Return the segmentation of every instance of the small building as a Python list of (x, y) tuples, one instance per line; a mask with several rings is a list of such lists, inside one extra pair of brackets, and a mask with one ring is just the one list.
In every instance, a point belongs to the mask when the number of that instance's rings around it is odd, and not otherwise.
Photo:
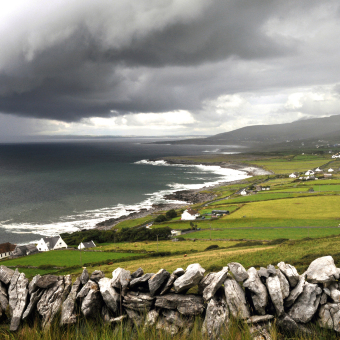
[(228, 210), (212, 210), (211, 214), (214, 215), (218, 215), (216, 214), (221, 215), (229, 215), (230, 211)]
[(78, 249), (86, 249), (96, 247), (95, 243), (92, 240), (88, 242), (82, 242), (78, 245)]
[(314, 171), (310, 170), (309, 170), (304, 174), (307, 176), (314, 175)]
[(17, 245), (13, 251), (12, 252), (10, 258), (17, 258), (19, 257), (31, 255), (39, 252), (35, 244), (29, 244), (25, 245)]
[(240, 195), (245, 196), (249, 193), (245, 190), (247, 189), (243, 189), (240, 193)]
[(38, 243), (37, 245), (37, 249), (40, 251), (47, 251), (65, 248), (67, 248), (67, 244), (64, 242), (60, 236), (56, 236), (54, 237), (49, 237), (41, 238)]
[(330, 173), (335, 171), (331, 168), (329, 168), (328, 171)]
[(325, 179), (327, 177), (332, 177), (332, 174), (330, 173), (325, 173), (324, 175)]
[(194, 220), (201, 215), (197, 212), (197, 211), (190, 208), (186, 210), (182, 213), (181, 218), (181, 220)]
[(332, 155), (332, 157), (333, 159), (338, 158), (340, 158), (340, 154), (339, 153)]
[(297, 176), (293, 173), (288, 176), (291, 178), (296, 178)]
[(315, 172), (322, 172), (323, 170), (322, 171), (319, 167), (315, 169)]
[(182, 231), (180, 230), (171, 230), (171, 235), (174, 236), (180, 236), (182, 233)]
[(0, 259), (4, 258), (9, 257), (16, 247), (16, 245), (8, 242), (0, 244)]

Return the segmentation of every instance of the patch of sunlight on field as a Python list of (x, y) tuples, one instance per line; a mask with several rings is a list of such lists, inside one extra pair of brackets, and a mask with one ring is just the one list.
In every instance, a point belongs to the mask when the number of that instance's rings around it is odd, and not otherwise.
[(303, 197), (288, 199), (257, 202), (254, 202), (250, 204), (245, 204), (242, 208), (233, 213), (233, 218), (241, 218), (244, 216), (251, 216), (255, 218), (295, 218), (308, 219), (313, 218), (317, 219), (338, 218), (340, 217), (339, 209), (338, 209), (340, 202), (340, 196), (316, 196), (312, 197)]

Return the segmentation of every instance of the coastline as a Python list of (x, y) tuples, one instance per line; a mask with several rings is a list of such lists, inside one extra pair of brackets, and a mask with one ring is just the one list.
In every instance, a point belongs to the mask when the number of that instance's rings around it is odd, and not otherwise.
[[(144, 217), (162, 211), (173, 209), (183, 208), (189, 205), (194, 204), (201, 203), (212, 200), (216, 197), (216, 195), (204, 193), (203, 191), (209, 190), (230, 184), (242, 183), (244, 179), (241, 180), (227, 181), (212, 185), (208, 185), (198, 189), (177, 190), (174, 193), (163, 196), (168, 202), (165, 204), (154, 204), (151, 209), (143, 209), (138, 212), (135, 212), (115, 218), (111, 218), (98, 223), (95, 225), (94, 229), (103, 230), (108, 230), (112, 228), (120, 222)], [(193, 165), (216, 166), (223, 168), (241, 171), (245, 172), (250, 177), (262, 175), (269, 175), (273, 173), (259, 167), (236, 163), (226, 163), (222, 162), (214, 163), (206, 163), (202, 162), (198, 163), (190, 161), (173, 158), (174, 159), (165, 159), (162, 158), (149, 161), (163, 161), (172, 165)], [(176, 201), (176, 203), (171, 203), (171, 200)], [(183, 203), (179, 203), (178, 201), (183, 201)]]

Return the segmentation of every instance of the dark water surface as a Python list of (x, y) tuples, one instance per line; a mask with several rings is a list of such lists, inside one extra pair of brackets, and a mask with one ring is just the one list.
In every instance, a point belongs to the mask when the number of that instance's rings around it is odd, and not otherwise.
[[(165, 145), (147, 144), (145, 139), (120, 138), (107, 140), (20, 144), (0, 144), (0, 243), (9, 241), (19, 243), (37, 240), (43, 235), (54, 235), (58, 233), (92, 227), (98, 222), (111, 217), (117, 217), (127, 213), (150, 207), (153, 203), (162, 202), (163, 194), (179, 189), (202, 187), (206, 183), (214, 182), (222, 178), (237, 179), (245, 174), (231, 170), (222, 173), (215, 168), (200, 167), (168, 166), (158, 162), (153, 166), (146, 162), (135, 163), (141, 160), (158, 158), (164, 156), (199, 155), (206, 151), (218, 151), (215, 146)], [(229, 151), (239, 151), (233, 147)]]

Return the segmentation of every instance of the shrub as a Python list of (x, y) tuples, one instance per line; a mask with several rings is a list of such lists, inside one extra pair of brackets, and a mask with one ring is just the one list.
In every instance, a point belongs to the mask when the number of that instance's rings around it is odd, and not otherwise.
[(172, 209), (166, 212), (166, 218), (169, 220), (173, 218), (177, 217), (177, 214), (175, 210), (173, 209)]
[(162, 215), (158, 215), (155, 220), (155, 222), (159, 222), (157, 223), (162, 222), (167, 221), (167, 220), (166, 216)]
[(205, 250), (206, 251), (219, 248), (219, 246), (217, 245), (212, 245), (208, 246)]

